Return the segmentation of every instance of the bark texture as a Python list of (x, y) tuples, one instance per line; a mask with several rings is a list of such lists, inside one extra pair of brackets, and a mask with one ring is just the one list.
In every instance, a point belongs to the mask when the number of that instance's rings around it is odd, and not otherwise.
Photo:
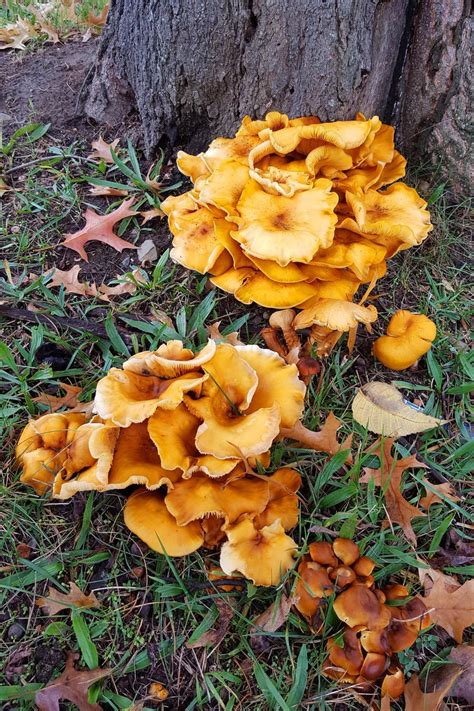
[[(89, 116), (116, 127), (129, 112), (138, 111), (146, 151), (150, 156), (159, 145), (180, 145), (191, 151), (203, 149), (215, 135), (232, 135), (244, 115), (261, 116), (273, 109), (294, 115), (315, 113), (322, 119), (353, 118), (357, 111), (399, 123), (405, 147), (443, 152), (446, 144), (450, 162), (467, 150), (463, 110), (467, 97), (468, 67), (458, 60), (470, 41), (467, 3), (459, 0), (281, 0), (113, 0), (86, 106)], [(418, 140), (421, 132), (427, 140)]]

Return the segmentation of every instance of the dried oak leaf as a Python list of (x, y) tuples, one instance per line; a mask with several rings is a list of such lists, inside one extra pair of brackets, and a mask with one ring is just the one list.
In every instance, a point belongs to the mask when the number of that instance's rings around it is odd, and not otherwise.
[[(330, 412), (320, 431), (315, 432), (307, 428), (299, 421), (291, 428), (282, 428), (281, 432), (283, 437), (297, 441), (303, 445), (316, 451), (321, 451), (333, 456), (340, 450), (350, 450), (352, 439), (352, 435), (350, 435), (340, 444), (337, 439), (337, 431), (343, 423), (331, 412)], [(346, 462), (350, 463), (352, 459), (350, 451), (348, 451)]]
[(454, 697), (462, 697), (470, 704), (474, 706), (474, 646), (462, 645), (452, 649), (450, 654), (448, 660), (460, 666), (462, 671), (459, 677), (457, 677), (450, 691), (450, 695)]
[(98, 241), (107, 244), (120, 252), (124, 249), (136, 249), (136, 246), (122, 239), (113, 232), (113, 226), (122, 219), (138, 214), (130, 208), (135, 199), (133, 197), (123, 202), (116, 210), (104, 215), (98, 215), (93, 209), (88, 208), (85, 213), (86, 225), (80, 230), (74, 233), (69, 233), (65, 235), (65, 240), (60, 244), (75, 251), (86, 261), (88, 260), (84, 247), (89, 241)]
[(51, 271), (52, 279), (48, 284), (48, 288), (55, 286), (64, 286), (66, 293), (71, 293), (86, 296), (97, 296), (97, 289), (94, 283), (90, 285), (86, 282), (80, 282), (78, 276), (81, 269), (80, 265), (75, 265), (70, 269), (65, 271), (55, 268)]
[(425, 589), (432, 583), (431, 589), (422, 599), (430, 613), (431, 621), (446, 630), (458, 643), (462, 643), (464, 629), (474, 623), (474, 578), (455, 588), (456, 582), (454, 578), (435, 571), (428, 570), (427, 574), (431, 579), (430, 584), (424, 581)]
[(360, 388), (355, 397), (352, 404), (352, 409), (354, 420), (370, 431), (390, 437), (399, 437), (425, 431), (445, 423), (445, 421), (426, 415), (404, 401), (402, 393), (392, 385), (377, 381), (367, 383)]
[(51, 395), (47, 393), (43, 393), (33, 399), (34, 402), (47, 405), (50, 411), (51, 412), (55, 412), (63, 407), (77, 411), (84, 411), (88, 409), (90, 403), (79, 402), (78, 398), (82, 391), (81, 387), (76, 386), (65, 383), (59, 382), (59, 386), (66, 394), (60, 397)]
[(97, 668), (98, 669), (80, 671), (74, 668), (74, 661), (77, 655), (72, 652), (68, 652), (65, 669), (62, 674), (45, 687), (36, 693), (35, 700), (36, 705), (39, 711), (60, 711), (60, 700), (67, 700), (76, 705), (79, 711), (102, 711), (102, 707), (98, 704), (91, 704), (88, 700), (88, 689), (93, 683), (110, 674), (110, 670)]
[[(126, 278), (121, 282), (114, 286), (109, 286), (105, 284), (100, 285), (98, 289), (98, 297), (105, 301), (110, 301), (110, 296), (129, 294), (134, 294), (137, 289), (137, 284), (134, 282), (145, 283), (145, 280), (139, 268), (132, 272), (133, 279)], [(116, 279), (122, 278), (119, 274)]]
[(269, 607), (254, 620), (250, 631), (251, 635), (262, 631), (271, 632), (277, 631), (287, 620), (293, 604), (294, 604), (295, 600), (286, 596), (285, 594), (282, 594), (278, 601), (273, 602)]
[(90, 144), (94, 150), (87, 156), (87, 159), (92, 159), (92, 160), (97, 158), (102, 160), (109, 165), (114, 163), (112, 155), (110, 150), (115, 150), (120, 140), (121, 139), (116, 139), (110, 143), (107, 143), (101, 136)]
[(107, 17), (109, 11), (110, 3), (106, 3), (103, 8), (99, 15), (95, 15), (91, 10), (84, 21), (90, 26), (100, 27), (104, 25), (106, 21)]
[(36, 600), (36, 605), (42, 608), (49, 616), (53, 616), (61, 611), (65, 609), (78, 608), (96, 608), (100, 607), (100, 603), (93, 592), (88, 595), (82, 592), (78, 586), (73, 582), (69, 582), (70, 592), (66, 594), (60, 592), (49, 586), (47, 597), (41, 597)]
[(125, 187), (123, 188), (114, 188), (109, 186), (91, 185), (89, 192), (90, 194), (96, 196), (126, 196), (129, 194), (129, 190)]
[(210, 645), (217, 645), (224, 639), (234, 615), (234, 610), (227, 602), (218, 598), (214, 601), (219, 613), (216, 627), (205, 632), (196, 640), (193, 642), (187, 642), (186, 647), (190, 649), (198, 648)]
[(419, 503), (425, 510), (429, 510), (430, 506), (436, 503), (445, 503), (444, 499), (439, 497), (436, 492), (438, 492), (443, 496), (451, 501), (455, 502), (460, 500), (455, 491), (452, 485), (448, 482), (436, 485), (423, 478), (422, 482), (426, 490), (426, 496), (420, 499)]
[(405, 686), (404, 696), (405, 698), (405, 711), (439, 711), (443, 700), (449, 693), (451, 687), (457, 678), (462, 673), (462, 669), (456, 665), (452, 665), (451, 672), (435, 690), (429, 693), (424, 693), (420, 688), (418, 675), (414, 674)]
[(15, 23), (11, 23), (6, 25), (0, 29), (0, 50), (7, 49), (14, 49), (25, 50), (26, 48), (25, 42), (26, 42), (37, 36), (35, 29), (31, 23), (23, 19), (18, 19)]
[(162, 218), (165, 216), (162, 210), (158, 208), (153, 208), (148, 210), (139, 212), (143, 219), (142, 226), (154, 219), (158, 217)]
[(206, 327), (210, 338), (218, 342), (230, 343), (230, 345), (236, 346), (245, 345), (240, 341), (238, 332), (234, 331), (226, 335), (221, 334), (220, 328), (221, 320), (213, 323)]
[(428, 468), (425, 464), (418, 461), (415, 455), (396, 460), (391, 456), (391, 449), (395, 439), (387, 438), (375, 448), (371, 448), (371, 452), (375, 453), (379, 456), (381, 464), (379, 469), (364, 468), (364, 475), (359, 479), (360, 483), (367, 483), (372, 479), (376, 486), (381, 486), (384, 492), (386, 507), (390, 522), (399, 524), (408, 540), (416, 546), (417, 540), (411, 522), (413, 518), (427, 515), (407, 501), (401, 492), (402, 476), (405, 470), (409, 468)]

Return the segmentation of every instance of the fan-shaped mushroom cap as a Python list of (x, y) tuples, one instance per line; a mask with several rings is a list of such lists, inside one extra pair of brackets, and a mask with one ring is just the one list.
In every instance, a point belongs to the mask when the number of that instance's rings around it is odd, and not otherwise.
[(355, 194), (350, 192), (346, 192), (346, 200), (353, 212), (355, 219), (345, 218), (338, 226), (355, 232), (359, 234), (375, 235), (391, 238), (395, 237), (404, 243), (405, 247), (417, 245), (421, 243), (432, 229), (429, 213), (426, 209), (427, 204), (414, 189), (409, 187), (402, 183), (398, 183), (391, 186), (384, 191), (369, 190), (365, 193), (359, 192)]
[(161, 378), (176, 378), (190, 372), (197, 371), (214, 356), (216, 348), (216, 342), (210, 339), (207, 344), (197, 355), (191, 350), (184, 347), (182, 342), (178, 340), (172, 340), (162, 345), (155, 351), (147, 351), (136, 354), (124, 362), (123, 370), (144, 376), (155, 376)]
[(355, 573), (359, 576), (364, 576), (362, 577), (370, 576), (375, 566), (375, 562), (371, 559), (365, 556), (362, 556), (351, 565)]
[(187, 555), (197, 550), (203, 543), (204, 537), (199, 521), (194, 521), (186, 526), (179, 526), (166, 507), (163, 495), (158, 492), (149, 491), (139, 488), (128, 499), (124, 508), (124, 519), (126, 526), (152, 549), (160, 553), (173, 557)]
[(339, 645), (334, 637), (329, 639), (327, 643), (327, 649), (329, 653), (329, 660), (335, 666), (343, 670), (351, 676), (357, 676), (364, 662), (360, 641), (356, 633), (351, 629), (346, 627), (343, 634), (343, 646)]
[(358, 280), (365, 281), (369, 276), (369, 270), (373, 265), (380, 264), (384, 259), (386, 255), (386, 248), (372, 241), (363, 238), (355, 239), (354, 234), (345, 230), (336, 229), (335, 238), (333, 244), (327, 249), (323, 250), (319, 250), (313, 259), (312, 264), (316, 266), (328, 266), (340, 270), (348, 268)]
[(319, 542), (314, 542), (309, 545), (309, 553), (312, 560), (323, 565), (327, 565), (337, 567), (338, 561), (336, 557), (331, 544), (323, 541), (317, 541)]
[[(206, 177), (210, 175), (210, 170), (202, 154), (195, 156), (189, 154), (183, 151), (178, 151), (177, 156), (177, 166), (181, 173), (191, 178), (191, 179), (194, 184), (199, 177)], [(170, 207), (169, 197), (162, 204), (168, 203), (166, 206), (168, 210), (167, 214), (169, 214), (169, 205)]]
[(372, 304), (367, 307), (347, 301), (342, 300), (325, 298), (317, 300), (312, 307), (306, 308), (295, 316), (294, 325), (295, 329), (299, 329), (306, 328), (314, 324), (326, 327), (332, 330), (344, 332), (354, 328), (358, 323), (369, 324), (373, 323), (377, 318), (377, 310)]
[(389, 670), (382, 681), (381, 692), (382, 697), (388, 695), (391, 699), (396, 700), (403, 694), (405, 687), (405, 681), (403, 672), (400, 668), (393, 671), (393, 672)]
[(393, 315), (387, 327), (386, 335), (377, 339), (373, 345), (373, 355), (385, 366), (397, 371), (406, 369), (412, 365), (431, 348), (433, 341), (436, 337), (436, 325), (424, 315), (412, 313), (401, 309)]
[(298, 522), (298, 498), (296, 494), (301, 485), (301, 477), (296, 470), (289, 468), (281, 468), (268, 478), (269, 492), (269, 499), (264, 511), (255, 518), (255, 525), (259, 528), (271, 525), (275, 520), (279, 520), (286, 531), (295, 527)]
[(397, 600), (406, 598), (410, 595), (408, 588), (398, 583), (391, 583), (384, 586), (383, 590), (386, 600)]
[(291, 262), (310, 262), (316, 251), (322, 247), (329, 247), (332, 241), (337, 220), (334, 210), (338, 200), (337, 195), (331, 192), (331, 182), (325, 179), (316, 180), (312, 189), (296, 192), (291, 198), (269, 194), (255, 180), (248, 180), (237, 206), (237, 210), (240, 216), (236, 221), (240, 228), (232, 236), (240, 242), (245, 252), (260, 259), (271, 260), (284, 267)]
[(240, 572), (256, 585), (268, 586), (279, 584), (283, 576), (293, 566), (293, 557), (297, 547), (296, 543), (286, 535), (280, 521), (275, 521), (271, 526), (267, 526), (260, 530), (256, 529), (252, 521), (245, 519), (244, 520), (226, 529), (228, 540), (221, 548), (220, 564), (225, 573), (230, 575), (236, 571)]
[(333, 550), (338, 559), (342, 561), (345, 566), (351, 566), (356, 562), (360, 555), (359, 547), (355, 542), (349, 539), (337, 537), (333, 542)]
[(200, 471), (211, 477), (221, 477), (233, 471), (239, 459), (218, 459), (211, 455), (203, 455), (197, 450), (195, 442), (197, 432), (202, 420), (193, 415), (183, 403), (174, 410), (157, 409), (148, 421), (148, 434), (159, 452), (162, 468), (169, 470), (180, 469), (183, 473), (183, 478), (190, 478), (194, 472)]
[(391, 617), (389, 609), (380, 603), (375, 594), (365, 586), (358, 583), (355, 583), (337, 596), (333, 604), (333, 608), (337, 616), (345, 623), (353, 628), (360, 629), (379, 630), (385, 628), (390, 623)]
[(199, 203), (205, 206), (211, 205), (222, 210), (229, 216), (233, 216), (238, 214), (236, 208), (242, 193), (249, 178), (249, 173), (248, 166), (235, 160), (225, 160), (205, 179), (200, 187), (199, 199)]
[(262, 273), (253, 268), (246, 268), (230, 269), (221, 275), (212, 277), (210, 281), (216, 286), (233, 295), (240, 301), (248, 304), (254, 301), (259, 304), (271, 308), (291, 308), (304, 302), (316, 294), (316, 290), (312, 285), (305, 282), (293, 283), (281, 283), (273, 281)]
[(218, 217), (224, 217), (225, 213), (214, 208), (212, 210), (207, 207), (200, 207), (193, 212), (174, 220), (170, 219), (169, 224), (170, 230), (174, 236), (172, 249), (170, 255), (173, 260), (186, 267), (204, 274), (210, 271), (223, 251), (223, 247), (215, 235), (214, 220)]
[(233, 523), (243, 514), (248, 514), (252, 517), (264, 510), (269, 498), (269, 486), (267, 481), (254, 478), (243, 478), (227, 483), (198, 474), (189, 479), (177, 482), (174, 487), (167, 495), (165, 501), (166, 506), (179, 525), (185, 525), (192, 521), (212, 515), (224, 517), (227, 523)]
[(110, 420), (115, 424), (121, 427), (127, 427), (131, 424), (143, 422), (151, 416), (159, 406), (165, 409), (175, 409), (183, 400), (185, 393), (199, 390), (207, 376), (195, 372), (185, 373), (178, 378), (162, 379), (155, 376), (143, 376), (130, 371), (123, 371), (116, 368), (111, 368), (107, 375), (97, 383), (94, 410), (105, 420)]
[(388, 666), (389, 664), (389, 660), (385, 655), (372, 652), (368, 652), (365, 656), (360, 672), (360, 676), (369, 681), (374, 681), (380, 677)]

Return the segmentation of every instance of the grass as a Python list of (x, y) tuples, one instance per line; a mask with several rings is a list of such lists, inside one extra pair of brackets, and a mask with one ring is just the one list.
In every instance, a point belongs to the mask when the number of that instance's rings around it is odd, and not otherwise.
[[(310, 709), (359, 708), (353, 697), (320, 675), (326, 639), (340, 628), (330, 615), (322, 637), (315, 637), (295, 612), (277, 633), (251, 633), (252, 620), (292, 586), (297, 577), (293, 570), (276, 590), (246, 585), (245, 590), (227, 593), (206, 581), (205, 564), (218, 556), (197, 554), (169, 561), (146, 550), (122, 524), (123, 494), (80, 495), (64, 504), (38, 497), (19, 483), (12, 453), (17, 435), (28, 418), (46, 410), (33, 399), (44, 391), (55, 393), (61, 380), (82, 386), (84, 399), (91, 399), (97, 379), (131, 352), (153, 348), (173, 336), (197, 347), (206, 341), (206, 325), (220, 319), (226, 332), (238, 328), (245, 342), (259, 342), (259, 330), (265, 323), (260, 309), (249, 310), (208, 287), (207, 278), (187, 272), (169, 261), (167, 231), (157, 222), (144, 226), (134, 217), (123, 226), (126, 238), (136, 243), (159, 233), (162, 252), (157, 263), (142, 270), (145, 281), (134, 294), (114, 299), (111, 304), (48, 287), (47, 269), (59, 264), (63, 270), (75, 263), (73, 254), (56, 248), (64, 233), (76, 230), (87, 205), (101, 211), (114, 207), (113, 199), (90, 197), (87, 184), (129, 184), (142, 208), (159, 206), (163, 192), (150, 190), (133, 147), (121, 147), (113, 167), (87, 160), (88, 149), (79, 142), (66, 146), (53, 142), (44, 126), (33, 124), (1, 144), (6, 183), (14, 188), (1, 199), (2, 302), (51, 317), (51, 321), (39, 324), (4, 318), (0, 358), (1, 447), (3, 464), (1, 541), (3, 578), (0, 588), (4, 613), (0, 641), (3, 675), (0, 697), (14, 709), (32, 709), (35, 691), (64, 669), (65, 650), (78, 650), (82, 667), (108, 666), (113, 673), (93, 690), (93, 699), (111, 709), (129, 709), (144, 699), (144, 709), (156, 707), (147, 694), (151, 680), (163, 683), (170, 693), (168, 709)], [(380, 333), (389, 313), (401, 307), (424, 311), (437, 322), (438, 336), (433, 349), (416, 371), (396, 375), (399, 386), (429, 413), (449, 420), (449, 425), (396, 444), (399, 457), (416, 451), (437, 474), (451, 480), (462, 500), (433, 506), (426, 517), (413, 521), (419, 544), (415, 551), (397, 529), (380, 527), (386, 516), (381, 490), (358, 482), (362, 467), (377, 464), (365, 451), (374, 438), (352, 421), (350, 406), (356, 387), (370, 380), (395, 378), (370, 357), (370, 340), (361, 332), (353, 357), (348, 357), (342, 344), (326, 362), (323, 377), (309, 385), (306, 424), (316, 429), (332, 409), (343, 421), (343, 436), (355, 430), (353, 466), (295, 446), (275, 446), (272, 464), (296, 463), (304, 478), (300, 523), (294, 534), (302, 552), (315, 537), (311, 527), (325, 527), (356, 539), (364, 553), (377, 559), (377, 581), (399, 581), (418, 593), (417, 555), (430, 562), (449, 546), (447, 531), (467, 540), (469, 532), (468, 477), (472, 467), (472, 434), (469, 422), (474, 365), (469, 352), (466, 244), (468, 205), (434, 186), (430, 190), (435, 231), (420, 250), (410, 250), (394, 259), (388, 275), (379, 284)], [(93, 589), (102, 602), (101, 609), (61, 613), (48, 619), (33, 602), (51, 586), (66, 593), (69, 580), (88, 591)], [(407, 676), (447, 657), (454, 642), (438, 628), (430, 628), (420, 635), (415, 647), (400, 655)], [(89, 246), (90, 266), (84, 265), (80, 278), (108, 282), (138, 266), (134, 251), (120, 255)], [(216, 598), (228, 599), (236, 611), (228, 634), (218, 648), (188, 649), (184, 643), (212, 627), (217, 618)], [(404, 476), (404, 496), (414, 504), (424, 495), (421, 470), (413, 470)], [(103, 335), (64, 328), (55, 319), (79, 319), (104, 325)], [(447, 564), (442, 570), (464, 579), (473, 569)], [(169, 165), (159, 166), (166, 187), (176, 185)], [(22, 543), (31, 548), (30, 558), (22, 558)]]

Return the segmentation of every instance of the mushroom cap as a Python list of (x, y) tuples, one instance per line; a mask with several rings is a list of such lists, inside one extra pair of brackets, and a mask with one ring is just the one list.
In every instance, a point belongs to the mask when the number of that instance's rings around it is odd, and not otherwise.
[(337, 587), (342, 588), (346, 587), (351, 584), (356, 580), (356, 575), (352, 568), (345, 566), (339, 566), (333, 569), (329, 574), (330, 579), (336, 583)]
[(374, 681), (382, 675), (389, 664), (389, 658), (384, 654), (380, 654), (373, 652), (368, 652), (365, 656), (360, 672), (360, 676), (369, 681)]
[(336, 299), (322, 298), (315, 302), (311, 308), (306, 308), (295, 316), (294, 325), (295, 329), (299, 329), (306, 328), (314, 324), (325, 327), (336, 331), (345, 332), (355, 327), (360, 323), (367, 325), (373, 323), (377, 318), (377, 309), (372, 304), (367, 307), (348, 301)]
[(393, 600), (398, 600), (408, 598), (409, 594), (410, 594), (408, 588), (398, 583), (391, 583), (384, 586), (383, 590), (386, 600), (390, 601)]
[(226, 574), (232, 574), (237, 570), (256, 585), (267, 586), (279, 584), (283, 576), (293, 566), (293, 558), (297, 545), (290, 537), (286, 535), (280, 522), (276, 521), (271, 525), (258, 530), (248, 518), (232, 526), (225, 528), (228, 540), (221, 548), (220, 563), (221, 567)]
[(309, 263), (320, 247), (329, 247), (332, 242), (337, 218), (333, 211), (338, 201), (337, 195), (331, 192), (331, 182), (325, 179), (316, 180), (312, 188), (296, 192), (292, 197), (268, 194), (255, 180), (249, 179), (236, 206), (240, 217), (236, 220), (239, 227), (237, 232), (232, 235), (241, 244), (244, 251), (258, 258), (271, 260), (284, 267), (291, 262)]
[(373, 355), (385, 366), (397, 371), (406, 369), (412, 365), (431, 348), (432, 343), (436, 336), (436, 325), (424, 315), (412, 313), (405, 310), (400, 310), (393, 315), (387, 327), (386, 335), (378, 338), (373, 345)]
[(363, 577), (370, 576), (375, 566), (375, 562), (371, 559), (365, 556), (361, 556), (360, 558), (353, 563), (352, 567), (355, 573), (359, 576), (365, 576)]
[(66, 458), (66, 453), (49, 448), (39, 447), (37, 449), (25, 453), (21, 459), (22, 471), (20, 479), (22, 482), (32, 487), (38, 495), (43, 495), (49, 491), (57, 474), (61, 469)]
[(381, 692), (382, 697), (388, 695), (391, 699), (396, 700), (403, 694), (405, 687), (405, 681), (403, 672), (401, 669), (397, 669), (393, 671), (389, 670), (382, 681)]
[(246, 185), (249, 179), (249, 173), (248, 166), (236, 160), (228, 159), (221, 162), (203, 182), (200, 187), (199, 198), (199, 203), (205, 206), (210, 205), (222, 210), (230, 217), (238, 215), (237, 210), (237, 204)]
[(343, 634), (343, 646), (339, 645), (334, 637), (329, 639), (327, 643), (327, 649), (329, 653), (329, 659), (332, 664), (337, 667), (344, 670), (350, 676), (358, 676), (363, 665), (364, 659), (358, 635), (351, 629), (346, 627)]
[(297, 525), (299, 516), (298, 501), (298, 497), (296, 493), (301, 485), (301, 477), (297, 471), (291, 468), (279, 468), (272, 476), (268, 477), (269, 493), (269, 497), (268, 502), (265, 508), (255, 519), (255, 525), (259, 528), (271, 525), (277, 518), (281, 523), (285, 531), (292, 529)]
[(181, 527), (192, 521), (212, 515), (224, 517), (227, 523), (233, 523), (244, 514), (248, 514), (252, 517), (264, 510), (269, 498), (269, 486), (267, 481), (254, 478), (243, 478), (227, 483), (218, 479), (211, 479), (204, 475), (197, 474), (188, 479), (177, 482), (165, 498), (165, 505)]
[(341, 620), (352, 628), (362, 630), (366, 629), (373, 630), (377, 630), (384, 629), (390, 623), (391, 617), (389, 609), (380, 603), (375, 594), (365, 586), (358, 583), (354, 583), (337, 596), (334, 602), (333, 608), (336, 614)]
[(336, 557), (331, 544), (323, 541), (317, 541), (319, 542), (314, 542), (309, 545), (309, 553), (312, 560), (323, 565), (327, 565), (337, 567), (338, 561)]
[(142, 376), (131, 371), (127, 371), (111, 368), (107, 375), (97, 383), (94, 405), (94, 411), (105, 420), (110, 420), (115, 424), (121, 427), (127, 427), (131, 424), (143, 422), (151, 416), (159, 406), (165, 409), (175, 409), (183, 400), (185, 393), (199, 391), (207, 376), (196, 372), (186, 373), (177, 378), (163, 379), (153, 376)]
[(353, 541), (349, 539), (338, 537), (333, 542), (333, 550), (338, 559), (342, 561), (345, 566), (351, 566), (356, 562), (360, 555), (360, 551), (358, 545)]
[(229, 293), (234, 294), (235, 298), (244, 303), (249, 304), (253, 302), (269, 308), (292, 308), (306, 301), (317, 293), (314, 286), (305, 282), (295, 283), (281, 283), (273, 281), (262, 273), (253, 268), (238, 268), (229, 270), (219, 276), (215, 276), (210, 279), (211, 283)]
[(186, 555), (195, 551), (202, 545), (204, 538), (199, 521), (194, 521), (185, 526), (179, 526), (174, 518), (169, 512), (164, 502), (164, 498), (161, 493), (139, 488), (128, 499), (124, 508), (124, 519), (126, 526), (152, 549), (160, 553), (173, 557)]
[(124, 362), (123, 370), (132, 372), (139, 375), (146, 376), (152, 375), (161, 378), (175, 378), (190, 372), (197, 371), (214, 356), (216, 348), (216, 342), (210, 338), (205, 347), (197, 355), (191, 350), (184, 347), (182, 342), (178, 340), (172, 340), (162, 345), (155, 351), (147, 351), (136, 354)]
[(387, 633), (387, 628), (380, 630), (363, 630), (360, 635), (361, 645), (366, 652), (372, 652), (383, 655), (391, 655), (392, 651), (388, 642)]

